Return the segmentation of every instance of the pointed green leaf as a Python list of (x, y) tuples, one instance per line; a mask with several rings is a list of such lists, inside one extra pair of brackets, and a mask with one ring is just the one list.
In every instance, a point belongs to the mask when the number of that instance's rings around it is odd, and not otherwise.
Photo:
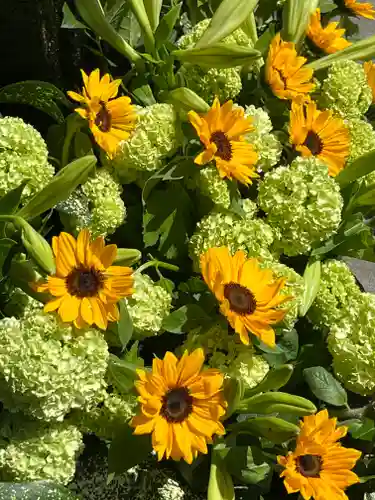
[(375, 170), (375, 151), (372, 151), (360, 157), (339, 173), (334, 179), (340, 184), (341, 189), (353, 182), (366, 175), (367, 175)]
[(119, 339), (123, 348), (125, 348), (130, 340), (132, 336), (133, 332), (133, 323), (131, 318), (126, 304), (124, 300), (120, 300), (118, 305), (119, 305), (120, 318), (117, 325)]
[(225, 463), (216, 450), (213, 450), (211, 457), (210, 477), (208, 487), (207, 500), (235, 500), (235, 495), (233, 483), (232, 479), (225, 466)]
[(134, 435), (134, 429), (127, 424), (125, 422), (124, 425), (114, 437), (109, 447), (108, 458), (108, 474), (120, 474), (128, 470), (146, 459), (152, 450), (150, 435)]
[(314, 301), (317, 294), (319, 290), (320, 283), (321, 269), (321, 264), (319, 260), (314, 262), (309, 262), (306, 267), (303, 278), (304, 278), (304, 291), (299, 313), (301, 317), (305, 316), (310, 307)]
[(14, 213), (17, 209), (19, 205), (23, 190), (25, 186), (29, 181), (25, 180), (19, 186), (5, 194), (4, 196), (0, 198), (0, 215), (8, 215)]
[(61, 28), (70, 29), (86, 29), (87, 27), (82, 23), (76, 19), (73, 13), (66, 2), (63, 5), (63, 18), (61, 26)]
[(345, 406), (347, 403), (347, 393), (340, 383), (324, 368), (320, 366), (307, 368), (303, 371), (303, 375), (313, 394), (319, 399), (334, 406)]
[(155, 33), (156, 48), (160, 48), (169, 38), (180, 15), (182, 3), (179, 3), (171, 8), (168, 13), (164, 15), (161, 19), (160, 23)]
[(253, 389), (247, 390), (245, 393), (245, 397), (249, 397), (255, 394), (272, 390), (276, 390), (284, 386), (288, 382), (290, 378), (293, 373), (293, 365), (285, 364), (272, 369), (268, 372), (265, 378)]

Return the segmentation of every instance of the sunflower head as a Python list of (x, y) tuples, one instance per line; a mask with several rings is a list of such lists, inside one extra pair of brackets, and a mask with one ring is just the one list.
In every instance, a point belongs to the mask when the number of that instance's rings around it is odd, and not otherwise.
[(290, 300), (291, 296), (279, 294), (285, 285), (286, 280), (282, 278), (276, 279), (270, 269), (261, 269), (256, 258), (248, 259), (243, 251), (239, 250), (232, 256), (226, 246), (218, 248), (212, 248), (202, 255), (200, 261), (203, 278), (220, 303), (220, 310), (227, 318), (231, 326), (240, 336), (241, 341), (245, 344), (249, 344), (249, 332), (258, 337), (261, 341), (270, 346), (275, 346), (275, 332), (271, 325), (279, 323), (287, 313), (287, 309), (276, 307)]
[(349, 144), (350, 146), (349, 132), (343, 120), (339, 117), (334, 116), (331, 110), (319, 111), (315, 102), (310, 102), (306, 104), (292, 102), (292, 109), (290, 115), (290, 123), (289, 127), (290, 141), (301, 155), (305, 157), (315, 156), (328, 166), (330, 176), (336, 176), (344, 167), (349, 154)]
[(155, 358), (152, 367), (152, 371), (137, 370), (139, 378), (135, 385), (138, 392), (141, 411), (139, 415), (133, 418), (131, 424), (135, 429), (134, 434), (147, 434), (152, 433), (152, 444), (160, 461), (164, 456), (176, 460), (183, 459), (190, 464), (199, 453), (207, 453), (207, 443), (212, 443), (212, 438), (214, 434), (223, 435), (225, 431), (220, 419), (225, 414), (226, 404), (222, 393), (223, 375), (217, 369), (209, 369), (203, 370), (204, 356), (203, 350), (199, 348), (189, 354), (186, 350), (179, 361), (171, 351), (166, 353), (163, 360)]
[(307, 36), (312, 40), (314, 44), (325, 52), (329, 54), (339, 51), (351, 45), (351, 43), (342, 37), (345, 33), (345, 29), (337, 29), (339, 22), (330, 22), (324, 29), (321, 23), (321, 15), (319, 7), (311, 16), (307, 32)]
[(373, 105), (375, 102), (375, 65), (374, 63), (370, 61), (366, 61), (364, 64), (364, 68), (366, 75), (368, 84), (370, 87), (372, 91), (372, 99)]
[(222, 178), (236, 179), (242, 183), (248, 185), (252, 183), (252, 178), (257, 177), (254, 166), (256, 164), (258, 157), (252, 145), (246, 142), (243, 136), (247, 133), (252, 130), (251, 119), (244, 116), (244, 110), (240, 107), (233, 109), (233, 101), (228, 101), (222, 106), (217, 98), (215, 98), (213, 105), (207, 114), (202, 116), (193, 111), (188, 112), (189, 119), (205, 148), (206, 149), (195, 158), (195, 163), (199, 165), (204, 165), (214, 160), (219, 173)]
[(63, 232), (57, 237), (53, 238), (52, 245), (56, 263), (56, 274), (48, 277), (46, 283), (37, 284), (36, 289), (40, 292), (47, 292), (53, 297), (44, 307), (45, 312), (57, 311), (63, 322), (73, 322), (77, 328), (83, 328), (95, 324), (100, 328), (106, 329), (108, 321), (118, 321), (119, 313), (116, 303), (122, 298), (132, 294), (133, 277), (131, 268), (112, 265), (117, 253), (116, 245), (105, 245), (102, 236), (90, 243), (90, 233), (86, 230), (81, 230), (76, 241), (70, 234)]
[(344, 3), (347, 9), (348, 9), (357, 16), (361, 16), (366, 18), (369, 19), (375, 19), (375, 9), (373, 4), (369, 2), (360, 2), (356, 0), (344, 0)]
[(88, 77), (84, 71), (82, 71), (84, 86), (81, 94), (71, 91), (68, 92), (69, 97), (80, 103), (81, 107), (74, 109), (83, 119), (87, 120), (92, 133), (99, 146), (107, 153), (110, 158), (114, 156), (118, 148), (120, 142), (128, 139), (130, 132), (134, 129), (137, 116), (134, 108), (129, 97), (122, 97), (116, 98), (121, 80), (117, 80), (111, 81), (111, 77), (107, 74), (100, 78), (99, 69), (95, 69)]
[(307, 59), (298, 55), (293, 42), (284, 42), (278, 32), (271, 43), (266, 63), (265, 76), (267, 82), (276, 96), (281, 99), (294, 99), (299, 98), (303, 100), (309, 100), (308, 94), (314, 90), (314, 85), (311, 80), (313, 76), (313, 70), (303, 67)]
[(324, 498), (349, 500), (344, 491), (347, 487), (360, 481), (358, 476), (351, 470), (362, 454), (358, 450), (345, 448), (337, 441), (346, 434), (347, 428), (343, 426), (336, 428), (337, 423), (335, 418), (330, 419), (326, 409), (315, 415), (304, 417), (303, 422), (300, 423), (301, 431), (294, 451), (285, 456), (278, 456), (278, 463), (285, 468), (281, 474), (284, 479), (284, 484), (288, 493), (294, 493), (299, 491), (304, 500), (308, 500), (312, 497), (317, 500)]

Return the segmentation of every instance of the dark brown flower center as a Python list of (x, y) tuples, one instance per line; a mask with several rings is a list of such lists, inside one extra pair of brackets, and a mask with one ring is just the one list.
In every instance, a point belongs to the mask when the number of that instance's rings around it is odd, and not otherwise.
[(215, 155), (226, 161), (230, 161), (232, 157), (232, 147), (230, 142), (226, 134), (222, 131), (217, 131), (212, 134), (210, 140), (212, 142), (216, 145), (217, 151)]
[(322, 468), (322, 458), (318, 455), (313, 455), (308, 454), (297, 457), (296, 462), (296, 467), (299, 473), (305, 477), (320, 477), (320, 472)]
[(105, 103), (101, 103), (101, 107), (98, 113), (96, 114), (95, 123), (102, 132), (109, 132), (111, 128), (112, 118), (110, 113), (108, 109), (106, 108)]
[(224, 285), (224, 294), (225, 298), (229, 301), (231, 310), (235, 312), (240, 315), (251, 314), (255, 311), (257, 304), (254, 294), (247, 288), (237, 283), (229, 283)]
[(66, 285), (69, 293), (74, 296), (81, 297), (90, 297), (95, 296), (102, 287), (103, 286), (104, 276), (101, 272), (95, 269), (91, 268), (78, 267), (73, 270), (66, 278)]
[(283, 84), (285, 90), (287, 87), (287, 78), (284, 74), (282, 70), (275, 68), (275, 70), (278, 74)]
[(320, 138), (315, 132), (311, 131), (309, 131), (307, 135), (303, 145), (307, 147), (311, 152), (314, 156), (320, 154), (323, 148), (323, 144), (321, 139)]
[(169, 422), (183, 422), (192, 411), (192, 407), (193, 399), (189, 392), (190, 391), (186, 388), (183, 387), (170, 390), (163, 398), (163, 402), (162, 407), (160, 412), (163, 417)]

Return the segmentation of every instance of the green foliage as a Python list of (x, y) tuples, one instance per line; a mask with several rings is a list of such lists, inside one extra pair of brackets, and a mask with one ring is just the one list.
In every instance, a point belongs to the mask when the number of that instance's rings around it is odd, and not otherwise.
[(296, 359), (298, 352), (298, 347), (299, 343), (297, 331), (294, 329), (287, 331), (281, 331), (282, 335), (280, 339), (276, 344), (275, 348), (271, 348), (262, 343), (258, 340), (254, 338), (254, 342), (263, 352), (263, 356), (272, 367), (279, 367), (289, 361)]
[(253, 446), (236, 446), (231, 448), (230, 448), (224, 459), (227, 470), (233, 476), (246, 484), (258, 484), (264, 481), (273, 473), (269, 462), (260, 448)]
[(305, 269), (304, 276), (304, 283), (305, 283), (303, 296), (302, 303), (300, 307), (300, 316), (305, 316), (310, 307), (314, 301), (317, 294), (319, 290), (320, 283), (321, 265), (320, 261), (313, 261), (308, 263)]
[(122, 473), (146, 459), (152, 450), (150, 436), (146, 435), (137, 436), (133, 434), (133, 429), (127, 424), (124, 425), (113, 438), (109, 447), (108, 458), (108, 473), (109, 475)]
[(211, 323), (211, 319), (201, 307), (195, 304), (187, 304), (172, 312), (163, 322), (163, 328), (167, 331), (173, 333), (188, 333), (191, 329)]
[(310, 389), (317, 398), (325, 402), (335, 406), (343, 406), (347, 405), (347, 394), (345, 390), (342, 386), (326, 369), (321, 366), (306, 368), (303, 373), (305, 379)]

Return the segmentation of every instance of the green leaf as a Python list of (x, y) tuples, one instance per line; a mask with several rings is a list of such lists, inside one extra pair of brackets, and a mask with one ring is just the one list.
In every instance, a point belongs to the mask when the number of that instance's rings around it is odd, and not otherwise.
[(169, 38), (173, 30), (176, 23), (180, 16), (181, 7), (182, 5), (182, 1), (178, 4), (173, 6), (169, 11), (169, 12), (162, 17), (155, 33), (156, 48), (159, 49)]
[(267, 30), (260, 36), (254, 47), (257, 50), (263, 55), (261, 56), (266, 56), (268, 52), (269, 46), (271, 42), (275, 36), (275, 27), (272, 23)]
[(150, 435), (133, 435), (134, 429), (127, 424), (124, 424), (123, 428), (115, 435), (109, 447), (108, 458), (108, 474), (120, 474), (137, 465), (146, 459), (152, 450)]
[(227, 408), (225, 416), (225, 419), (228, 419), (236, 410), (244, 394), (244, 385), (241, 379), (233, 378), (231, 377), (224, 380), (224, 392), (225, 400), (227, 403)]
[(320, 283), (321, 269), (321, 264), (319, 260), (308, 263), (305, 269), (303, 277), (304, 279), (304, 291), (302, 301), (299, 312), (300, 316), (305, 316), (314, 301), (319, 290)]
[(281, 392), (272, 391), (254, 395), (249, 398), (242, 400), (238, 407), (238, 412), (248, 414), (273, 414), (278, 413), (301, 416), (308, 415), (316, 412), (317, 410), (314, 404), (310, 401), (300, 396)]
[(13, 103), (30, 105), (44, 112), (60, 123), (64, 122), (64, 117), (57, 103), (61, 104), (68, 107), (72, 107), (70, 101), (66, 98), (65, 94), (52, 84), (47, 82), (30, 80), (7, 85), (0, 90), (0, 103)]
[(197, 48), (210, 46), (222, 40), (242, 25), (256, 6), (259, 0), (222, 0), (218, 8), (212, 18), (208, 27), (196, 45)]
[(249, 397), (255, 394), (272, 390), (277, 390), (287, 384), (293, 373), (293, 365), (289, 364), (285, 364), (272, 369), (268, 372), (266, 376), (254, 389), (246, 390), (245, 393), (245, 397)]
[(320, 10), (322, 14), (331, 12), (337, 8), (337, 5), (331, 0), (320, 0), (319, 5)]
[(110, 354), (108, 365), (108, 376), (111, 383), (120, 393), (127, 394), (133, 389), (134, 385), (134, 381), (138, 379), (136, 371), (139, 365), (120, 359), (116, 356), (112, 354)]
[(224, 460), (227, 469), (230, 474), (246, 484), (257, 484), (265, 480), (272, 472), (271, 466), (266, 460), (264, 454), (260, 448), (253, 446), (235, 446), (237, 447), (232, 447), (226, 455)]
[(162, 327), (165, 330), (172, 333), (187, 333), (188, 331), (211, 321), (211, 319), (202, 308), (195, 304), (187, 304), (174, 311), (168, 315), (163, 322)]
[(144, 0), (144, 4), (151, 26), (153, 31), (155, 31), (159, 23), (160, 14), (163, 2), (161, 1), (163, 0)]
[(347, 403), (347, 395), (345, 390), (339, 382), (324, 368), (320, 366), (315, 367), (310, 367), (303, 370), (303, 375), (313, 394), (319, 399), (334, 406), (345, 406)]
[(2, 269), (7, 267), (8, 266), (4, 266), (8, 256), (13, 257), (10, 253), (11, 249), (17, 244), (17, 242), (11, 239), (7, 238), (1, 238), (0, 241), (0, 277), (2, 277), (4, 272), (5, 275), (7, 270), (8, 269)]
[(373, 441), (375, 437), (375, 422), (371, 419), (365, 417), (363, 421), (358, 419), (350, 423), (348, 426), (349, 431), (353, 438), (368, 441)]
[(225, 466), (225, 463), (216, 450), (213, 450), (211, 457), (211, 462), (209, 482), (208, 487), (207, 500), (235, 500), (235, 495), (233, 483), (232, 479)]
[(124, 7), (128, 7), (123, 9), (121, 18), (118, 21), (116, 30), (121, 37), (133, 47), (137, 48), (142, 42), (142, 31), (140, 26), (134, 14), (125, 3)]
[(47, 481), (34, 481), (36, 482), (14, 483), (10, 482), (0, 483), (0, 500), (79, 500), (77, 496), (73, 494), (70, 490), (58, 484)]
[(351, 183), (368, 174), (375, 170), (375, 150), (361, 156), (352, 163), (338, 174), (335, 179), (340, 185), (341, 189), (345, 187)]
[(181, 61), (199, 65), (204, 67), (213, 68), (228, 68), (249, 65), (261, 57), (261, 53), (255, 49), (234, 44), (218, 43), (202, 48), (197, 48), (172, 51), (172, 55)]
[(17, 215), (26, 219), (30, 219), (34, 218), (53, 207), (60, 202), (64, 200), (81, 184), (85, 182), (89, 174), (93, 169), (96, 163), (96, 157), (90, 155), (78, 159), (72, 162), (65, 167), (53, 178), (49, 184), (40, 191), (23, 207), (18, 211)]
[(156, 104), (156, 101), (151, 88), (148, 84), (145, 84), (138, 87), (132, 91), (134, 95), (143, 105), (147, 106), (151, 105)]
[(89, 155), (93, 155), (93, 152), (92, 143), (88, 135), (85, 133), (78, 130), (75, 134), (74, 137), (74, 148), (75, 156), (76, 158), (80, 158)]
[(76, 19), (73, 13), (70, 9), (67, 3), (63, 3), (63, 18), (61, 26), (61, 28), (70, 29), (86, 29), (87, 27), (82, 23)]
[(0, 198), (0, 215), (9, 215), (14, 213), (17, 209), (19, 205), (23, 190), (28, 182), (28, 180), (24, 180), (19, 186), (10, 191)]
[(194, 110), (199, 113), (206, 113), (209, 109), (209, 105), (199, 96), (191, 90), (185, 87), (181, 87), (173, 90), (169, 92), (166, 96), (165, 100), (186, 111)]
[(170, 294), (172, 294), (174, 290), (175, 286), (174, 282), (166, 278), (162, 277), (154, 284), (161, 287), (165, 290)]
[(284, 364), (291, 360), (295, 360), (298, 354), (299, 342), (297, 331), (295, 329), (291, 329), (286, 331), (282, 336), (280, 336), (274, 349), (260, 342), (258, 339), (254, 338), (254, 343), (264, 352), (263, 356), (272, 367), (276, 367)]
[(119, 306), (120, 318), (117, 324), (118, 334), (119, 339), (123, 348), (125, 348), (130, 340), (132, 336), (133, 332), (133, 324), (126, 304), (124, 300), (119, 300)]
[(240, 433), (248, 433), (256, 436), (263, 437), (277, 444), (282, 443), (291, 439), (299, 434), (299, 426), (280, 418), (272, 416), (267, 417), (255, 417), (229, 426), (229, 430), (237, 434)]
[(375, 203), (375, 187), (372, 185), (367, 188), (363, 189), (360, 189), (360, 190), (354, 201), (354, 205), (358, 207), (368, 206), (373, 207)]

